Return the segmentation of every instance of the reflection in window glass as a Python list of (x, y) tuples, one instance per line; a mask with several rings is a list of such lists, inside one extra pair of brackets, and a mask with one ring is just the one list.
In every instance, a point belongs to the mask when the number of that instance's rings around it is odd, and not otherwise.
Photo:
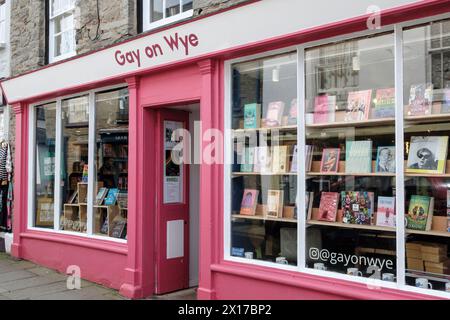
[(306, 148), (307, 152), (306, 203), (307, 232), (306, 237), (306, 263), (308, 268), (395, 282), (396, 276), (395, 141), (394, 34), (385, 34), (372, 37), (348, 41), (307, 49), (305, 53), (306, 87)]
[(266, 261), (282, 264), (297, 265), (297, 213), (296, 206), (297, 184), (297, 99), (297, 55), (293, 53), (232, 65), (233, 81), (232, 126), (234, 130), (233, 145), (234, 163), (232, 167), (231, 194), (232, 227), (231, 232), (231, 256)]
[(176, 15), (180, 13), (180, 0), (166, 0), (166, 18), (169, 17)]
[(127, 234), (128, 194), (128, 123), (129, 125), (128, 92), (127, 88), (108, 92), (100, 93), (96, 95), (96, 148), (95, 152), (96, 166), (96, 180), (95, 189), (96, 193), (94, 207), (94, 234), (125, 239)]
[(182, 6), (183, 12), (190, 10), (194, 9), (193, 8), (193, 1), (191, 0), (182, 0)]
[(162, 19), (163, 17), (163, 0), (151, 0), (150, 3), (150, 18), (151, 16), (150, 22), (155, 22)]
[(61, 175), (62, 179), (61, 188), (61, 210), (60, 229), (66, 231), (87, 233), (87, 206), (88, 184), (88, 169), (89, 103), (88, 95), (62, 101), (62, 134)]
[(405, 152), (404, 159), (406, 164), (405, 183), (406, 239), (406, 281), (408, 285), (429, 289), (445, 291), (450, 281), (449, 271), (450, 263), (448, 249), (450, 244), (448, 219), (450, 210), (450, 164), (448, 157), (450, 126), (450, 19), (404, 30), (404, 76)]
[(36, 117), (36, 137), (35, 150), (36, 156), (35, 179), (35, 207), (36, 217), (34, 223), (35, 227), (49, 228), (53, 228), (54, 224), (54, 220), (55, 172), (55, 154), (56, 132), (56, 104), (52, 103), (47, 105), (37, 107), (35, 111)]

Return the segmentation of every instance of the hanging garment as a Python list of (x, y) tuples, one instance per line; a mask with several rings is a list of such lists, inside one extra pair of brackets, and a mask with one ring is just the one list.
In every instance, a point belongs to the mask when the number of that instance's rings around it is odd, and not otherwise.
[(12, 180), (9, 184), (8, 188), (7, 199), (7, 212), (6, 231), (8, 232), (12, 232), (13, 224), (13, 184)]
[(7, 205), (8, 191), (9, 187), (7, 186), (1, 186), (0, 189), (0, 230), (3, 231), (8, 231), (8, 214)]
[(3, 183), (3, 181), (8, 181), (8, 173), (6, 169), (6, 165), (8, 156), (8, 144), (3, 142), (0, 148), (0, 179)]

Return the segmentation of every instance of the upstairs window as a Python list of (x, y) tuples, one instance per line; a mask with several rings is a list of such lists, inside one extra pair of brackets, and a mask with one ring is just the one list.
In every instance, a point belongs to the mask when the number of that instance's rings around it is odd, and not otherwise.
[(65, 59), (75, 55), (76, 54), (74, 13), (75, 5), (75, 0), (50, 0), (49, 17), (50, 32), (49, 33), (49, 59), (50, 63)]
[(6, 1), (0, 1), (0, 47), (2, 47), (6, 45), (7, 34), (6, 11)]
[(183, 19), (193, 16), (193, 0), (143, 0), (143, 30), (147, 31), (163, 25), (167, 24)]

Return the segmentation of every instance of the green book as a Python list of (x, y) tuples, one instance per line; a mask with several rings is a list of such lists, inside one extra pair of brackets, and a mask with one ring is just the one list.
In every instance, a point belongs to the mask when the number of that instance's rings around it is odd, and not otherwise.
[(244, 106), (244, 129), (255, 129), (260, 128), (261, 124), (261, 105), (257, 104), (248, 104)]
[(411, 198), (408, 213), (406, 217), (407, 223), (407, 228), (413, 230), (426, 231), (430, 231), (432, 226), (433, 215), (434, 205), (434, 198), (426, 196), (414, 195)]
[(346, 167), (346, 173), (372, 173), (372, 141), (346, 141), (346, 157), (345, 161)]
[(255, 149), (253, 148), (245, 148), (244, 150), (242, 159), (241, 164), (240, 171), (246, 173), (251, 173), (253, 172), (254, 156)]

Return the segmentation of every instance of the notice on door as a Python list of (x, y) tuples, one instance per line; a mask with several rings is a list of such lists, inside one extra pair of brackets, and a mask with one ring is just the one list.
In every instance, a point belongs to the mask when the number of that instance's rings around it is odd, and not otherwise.
[(164, 174), (164, 203), (167, 204), (179, 203), (183, 202), (183, 166), (174, 162), (174, 147), (181, 142), (182, 137), (176, 134), (176, 129), (183, 129), (183, 123), (171, 121), (164, 121), (164, 137), (165, 141), (164, 146), (165, 151)]

